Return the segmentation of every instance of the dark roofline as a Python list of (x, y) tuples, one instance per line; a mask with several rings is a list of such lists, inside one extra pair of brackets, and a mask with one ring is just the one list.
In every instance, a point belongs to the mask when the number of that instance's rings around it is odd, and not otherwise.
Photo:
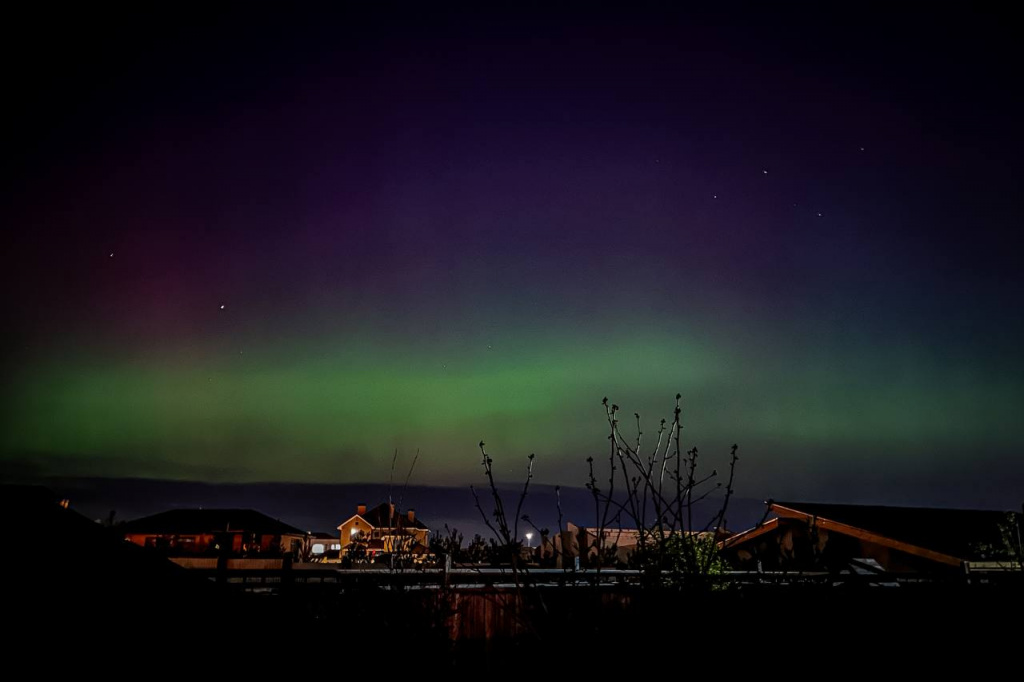
[(817, 526), (828, 530), (864, 540), (893, 549), (952, 566), (960, 566), (962, 562), (959, 558), (902, 541), (868, 530), (833, 520), (823, 516), (813, 514), (784, 506), (782, 503), (773, 503), (770, 508), (781, 517), (790, 518), (799, 518), (811, 521)]
[(747, 530), (738, 533), (722, 540), (718, 542), (719, 549), (726, 549), (746, 542), (774, 529), (779, 523), (779, 518), (776, 517)]
[(407, 510), (404, 514), (396, 508), (395, 512), (393, 525), (389, 525), (386, 521), (387, 516), (389, 512), (389, 503), (383, 502), (371, 508), (368, 508), (364, 514), (353, 514), (361, 518), (373, 528), (388, 528), (420, 530), (425, 530), (429, 531), (429, 528), (417, 515), (411, 523), (408, 521), (407, 512), (412, 510)]
[(205, 534), (221, 532), (246, 532), (264, 535), (308, 535), (304, 531), (253, 509), (231, 508), (203, 508), (197, 509), (183, 508), (169, 510), (129, 521), (120, 525), (118, 529), (124, 534)]
[(786, 501), (769, 499), (764, 502), (768, 506), (777, 505), (792, 509), (799, 509), (807, 506), (818, 507), (847, 508), (853, 510), (869, 509), (883, 511), (908, 512), (947, 512), (954, 513), (959, 512), (975, 514), (1020, 513), (1012, 509), (982, 509), (972, 508), (936, 507), (859, 504), (800, 501)]
[(957, 567), (962, 561), (989, 560), (1004, 553), (1004, 524), (1011, 520), (1018, 524), (1022, 517), (1018, 512), (991, 510), (817, 503), (767, 500), (768, 512), (777, 518), (738, 534), (721, 544), (723, 548), (736, 547), (778, 526), (778, 519), (792, 519), (945, 564)]

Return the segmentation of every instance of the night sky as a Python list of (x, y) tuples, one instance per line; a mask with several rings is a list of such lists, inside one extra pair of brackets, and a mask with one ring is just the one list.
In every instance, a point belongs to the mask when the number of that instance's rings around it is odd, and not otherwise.
[(683, 394), (684, 445), (698, 445), (713, 466), (740, 443), (739, 492), (750, 496), (918, 504), (1014, 506), (1024, 497), (1023, 239), (1021, 43), (1009, 15), (983, 9), (892, 11), (857, 3), (829, 9), (728, 6), (717, 14), (631, 3), (629, 11), (560, 4), (557, 10), (432, 8), (355, 3), (359, 10), (204, 9), (56, 10), (7, 18), (3, 54), (5, 102), (2, 204), (4, 303), (1, 463), (6, 471), (52, 476), (144, 477), (219, 482), (381, 482), (398, 447), (406, 465), (419, 447), (416, 484), (460, 485), (481, 479), (477, 442), (485, 440), (503, 478), (516, 481), (533, 451), (538, 482), (583, 485), (587, 456), (606, 453), (603, 396), (656, 424)]

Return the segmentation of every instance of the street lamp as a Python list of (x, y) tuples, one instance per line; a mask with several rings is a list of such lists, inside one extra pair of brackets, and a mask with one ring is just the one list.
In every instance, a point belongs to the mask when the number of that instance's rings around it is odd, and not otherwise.
[(532, 532), (526, 532), (525, 536), (527, 540), (527, 548), (531, 547), (531, 542), (533, 534)]

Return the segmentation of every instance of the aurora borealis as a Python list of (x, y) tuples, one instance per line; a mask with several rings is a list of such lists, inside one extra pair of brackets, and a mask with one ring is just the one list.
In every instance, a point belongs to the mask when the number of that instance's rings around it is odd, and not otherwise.
[(392, 451), (422, 451), (416, 482), (447, 485), (476, 481), (481, 438), (511, 480), (534, 451), (539, 482), (581, 485), (586, 456), (605, 452), (602, 396), (643, 415), (652, 431), (682, 392), (687, 443), (722, 461), (733, 441), (741, 444), (740, 492), (754, 496), (929, 504), (1017, 504), (1024, 485), (1024, 329), (1021, 322), (1021, 100), (1013, 67), (1021, 48), (999, 14), (826, 14), (802, 8), (697, 14), (658, 6), (618, 11), (574, 10), (437, 10), (276, 14), (251, 8), (195, 17), (138, 10), (117, 30), (101, 16), (23, 17), (22, 40), (6, 51), (33, 60), (33, 70), (7, 66), (15, 104), (6, 115), (9, 140), (3, 205), (6, 318), (0, 464), (45, 475), (168, 478), (207, 481), (375, 482), (387, 478)]

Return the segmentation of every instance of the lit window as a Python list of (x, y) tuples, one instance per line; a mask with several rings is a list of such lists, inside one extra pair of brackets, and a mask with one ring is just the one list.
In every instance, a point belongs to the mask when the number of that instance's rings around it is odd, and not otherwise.
[(312, 554), (322, 554), (325, 552), (325, 548), (324, 544), (317, 543), (312, 546)]

